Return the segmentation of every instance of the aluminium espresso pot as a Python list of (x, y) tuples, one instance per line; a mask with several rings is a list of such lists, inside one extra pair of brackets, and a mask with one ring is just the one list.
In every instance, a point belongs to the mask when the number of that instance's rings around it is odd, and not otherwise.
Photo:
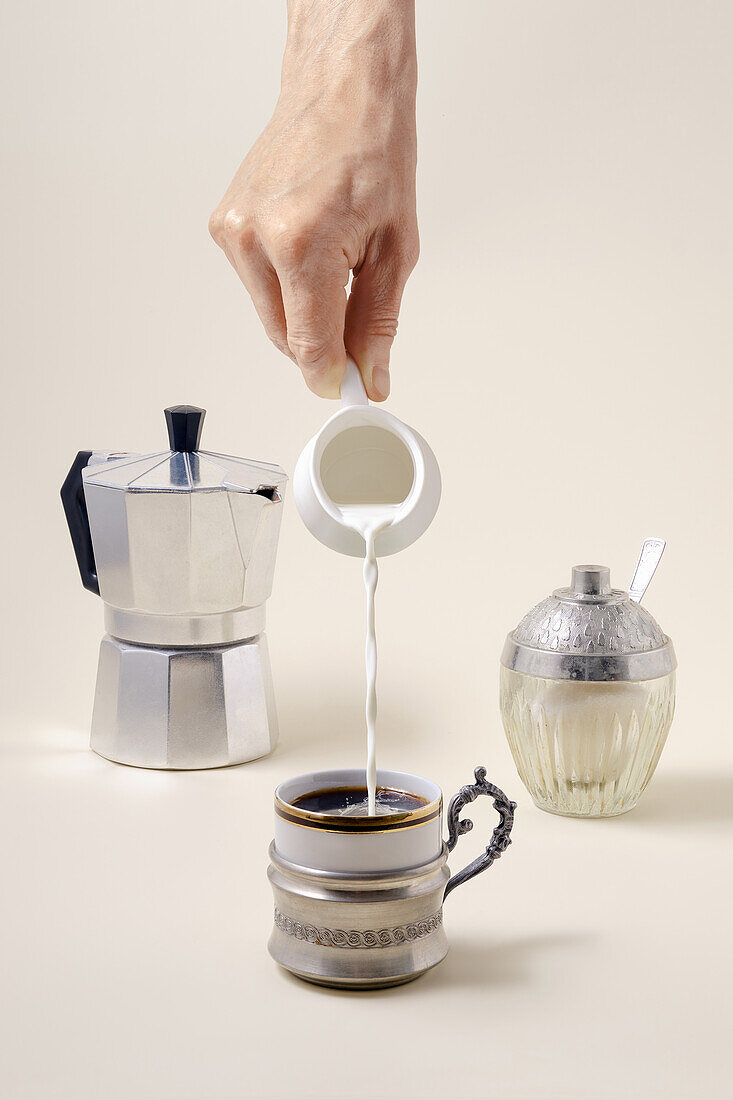
[(147, 455), (82, 451), (77, 456), (60, 491), (84, 587), (102, 597), (107, 634), (101, 641), (91, 733), (91, 749), (110, 760), (143, 767), (177, 769), (206, 768), (239, 763), (267, 754), (276, 744), (278, 730), (265, 629), (265, 605), (272, 588), (286, 477), (280, 466), (199, 449), (205, 410), (185, 405), (165, 409), (170, 447)]

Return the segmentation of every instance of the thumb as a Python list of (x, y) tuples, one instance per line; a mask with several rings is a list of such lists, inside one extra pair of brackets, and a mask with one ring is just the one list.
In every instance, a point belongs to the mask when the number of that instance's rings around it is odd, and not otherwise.
[(370, 250), (353, 281), (346, 309), (345, 344), (360, 369), (368, 395), (373, 400), (382, 401), (390, 394), (389, 364), (391, 348), (397, 329), (400, 306), (404, 287), (414, 263), (408, 253), (375, 248)]

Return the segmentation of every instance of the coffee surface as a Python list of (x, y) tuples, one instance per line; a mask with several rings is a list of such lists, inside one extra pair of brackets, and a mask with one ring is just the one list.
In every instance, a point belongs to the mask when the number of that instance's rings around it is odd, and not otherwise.
[(293, 800), (293, 806), (304, 811), (335, 816), (363, 817), (370, 816), (382, 816), (413, 811), (427, 805), (427, 799), (418, 795), (386, 787), (378, 787), (376, 791), (376, 814), (369, 814), (369, 801), (367, 787), (333, 788), (310, 792)]

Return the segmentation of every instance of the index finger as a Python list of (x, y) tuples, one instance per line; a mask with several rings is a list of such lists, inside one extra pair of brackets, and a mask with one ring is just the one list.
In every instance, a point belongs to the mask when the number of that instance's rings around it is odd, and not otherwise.
[(298, 263), (276, 263), (276, 270), (280, 284), (286, 323), (287, 343), (311, 390), (322, 397), (338, 398), (346, 363), (344, 336), (346, 305), (346, 287), (349, 277), (349, 264), (343, 252), (337, 254), (324, 250), (314, 250)]

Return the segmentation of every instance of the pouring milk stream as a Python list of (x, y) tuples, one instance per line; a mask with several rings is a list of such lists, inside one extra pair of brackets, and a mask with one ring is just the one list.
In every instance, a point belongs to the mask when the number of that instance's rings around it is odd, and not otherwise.
[(298, 461), (293, 480), (295, 503), (304, 522), (314, 536), (335, 551), (364, 559), (363, 573), (366, 592), (366, 695), (368, 815), (376, 815), (376, 671), (375, 594), (378, 577), (377, 559), (403, 550), (427, 529), (437, 510), (442, 486), (436, 457), (420, 435), (379, 406), (370, 406), (357, 365), (349, 358), (341, 390), (341, 405), (304, 449)]

